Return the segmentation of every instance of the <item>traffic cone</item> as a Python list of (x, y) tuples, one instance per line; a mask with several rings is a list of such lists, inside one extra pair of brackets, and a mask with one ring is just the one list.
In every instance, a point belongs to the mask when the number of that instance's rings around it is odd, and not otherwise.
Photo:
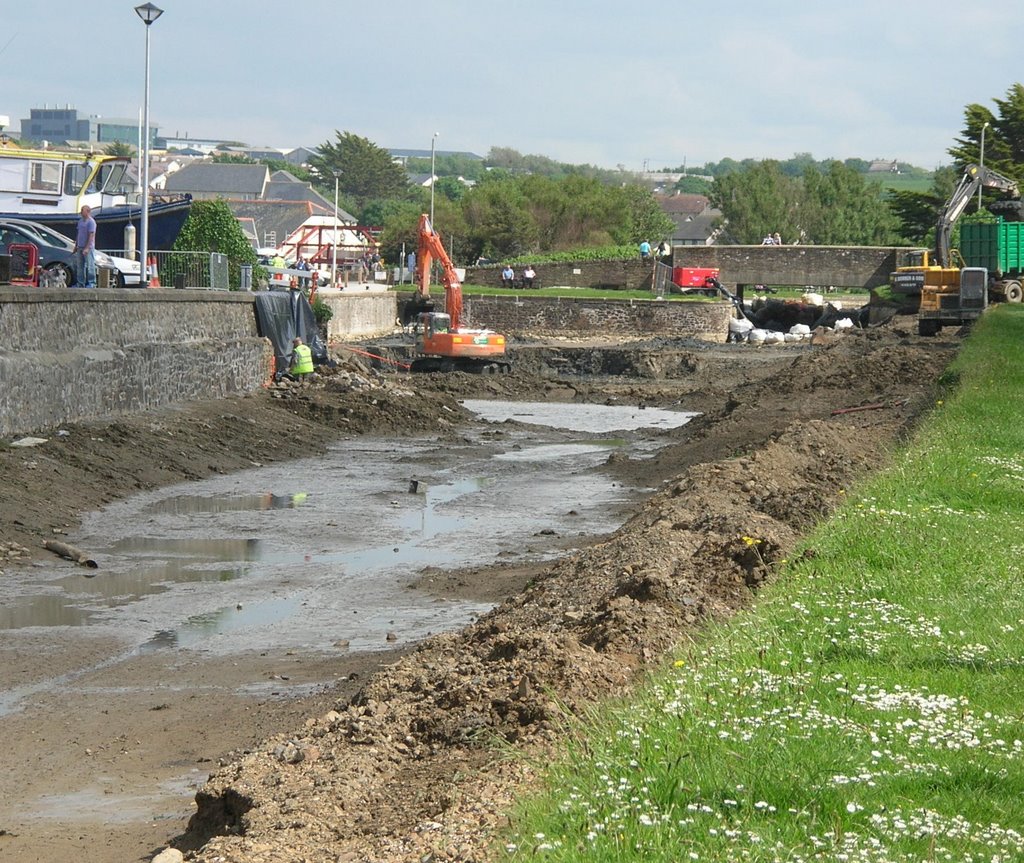
[(152, 288), (157, 288), (161, 287), (158, 270), (157, 260), (155, 255), (149, 255), (147, 259), (147, 265), (150, 275), (148, 286)]

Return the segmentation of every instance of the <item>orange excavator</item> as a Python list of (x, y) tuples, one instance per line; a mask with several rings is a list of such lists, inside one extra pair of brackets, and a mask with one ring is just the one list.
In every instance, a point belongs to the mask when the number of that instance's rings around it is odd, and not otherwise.
[[(488, 330), (475, 330), (462, 327), (462, 301), (461, 282), (439, 236), (434, 229), (428, 216), (424, 214), (420, 218), (416, 272), (417, 291), (405, 316), (416, 324), (418, 356), (411, 362), (413, 372), (458, 371), (481, 373), (503, 373), (510, 371), (511, 365), (505, 357), (505, 336)], [(430, 273), (434, 259), (440, 264), (445, 292), (445, 312), (436, 312), (430, 296)]]

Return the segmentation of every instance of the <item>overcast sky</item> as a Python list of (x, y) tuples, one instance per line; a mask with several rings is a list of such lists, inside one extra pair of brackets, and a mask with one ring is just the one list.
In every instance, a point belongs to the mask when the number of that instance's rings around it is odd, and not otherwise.
[[(733, 159), (787, 158), (802, 151), (823, 158), (899, 159), (929, 169), (951, 162), (946, 152), (963, 130), (965, 105), (976, 102), (991, 108), (1021, 76), (1024, 12), (1016, 0), (983, 0), (952, 6), (933, 0), (718, 2), (591, 0), (416, 0), (277, 0), (158, 0), (165, 13), (151, 28), (151, 119), (163, 135), (240, 140), (253, 146), (316, 146), (341, 131), (356, 133), (385, 148), (429, 148), (437, 131), (437, 149), (486, 153), (495, 145), (568, 162), (638, 170)], [(138, 117), (143, 104), (145, 29), (130, 0), (0, 0), (0, 115), (9, 115), (14, 135), (30, 108), (59, 105), (106, 117)]]

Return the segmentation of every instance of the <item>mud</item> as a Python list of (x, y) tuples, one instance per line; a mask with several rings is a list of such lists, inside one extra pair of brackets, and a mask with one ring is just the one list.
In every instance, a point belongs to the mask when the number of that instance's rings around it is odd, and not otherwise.
[[(472, 625), (401, 651), (332, 656), (273, 647), (225, 659), (193, 649), (122, 655), (118, 639), (77, 636), (55, 644), (42, 629), (15, 630), (0, 637), (2, 690), (22, 696), (19, 710), (0, 716), (9, 762), (1, 783), (0, 857), (44, 863), (84, 856), (100, 863), (144, 859), (171, 843), (200, 861), (484, 860), (506, 805), (531, 778), (529, 763), (507, 761), (495, 745), (497, 738), (536, 754), (558, 742), (561, 717), (626, 690), (673, 645), (708, 622), (748, 605), (778, 559), (860, 478), (884, 465), (891, 449), (935, 400), (937, 379), (957, 348), (955, 335), (923, 341), (898, 324), (845, 334), (827, 345), (756, 348), (662, 339), (628, 344), (512, 345), (517, 370), (505, 377), (377, 375), (355, 361), (317, 384), (126, 419), (46, 431), (51, 442), (33, 449), (0, 449), (2, 579), (15, 579), (36, 561), (52, 558), (41, 542), (66, 537), (84, 513), (140, 490), (321, 452), (341, 436), (430, 434), (440, 447), (461, 439), (471, 418), (460, 398), (609, 403), (702, 411), (699, 419), (664, 433), (670, 444), (644, 459), (611, 455), (607, 467), (633, 486), (654, 488), (621, 529), (551, 563), (423, 569), (417, 586), (441, 596), (503, 602)], [(832, 411), (866, 404), (882, 407), (836, 415)], [(68, 579), (83, 577), (68, 560)], [(742, 536), (760, 540), (754, 554)]]

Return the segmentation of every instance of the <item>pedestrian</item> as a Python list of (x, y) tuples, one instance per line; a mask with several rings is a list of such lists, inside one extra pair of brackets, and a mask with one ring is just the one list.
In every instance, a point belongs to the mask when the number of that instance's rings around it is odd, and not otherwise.
[(294, 378), (300, 382), (305, 382), (308, 376), (313, 373), (314, 369), (312, 358), (311, 350), (309, 346), (305, 345), (300, 337), (293, 338), (293, 348), (290, 359), (290, 365), (289, 372)]
[[(271, 260), (270, 265), (272, 268), (279, 269), (286, 269), (286, 262), (283, 256), (280, 252), (276, 252)], [(272, 281), (276, 283), (278, 286), (282, 286), (286, 280), (285, 273), (277, 272), (272, 275)]]
[[(309, 272), (311, 268), (309, 264), (301, 254), (297, 259), (294, 269), (306, 272)], [(299, 277), (299, 286), (303, 288), (308, 288), (310, 283), (309, 277)]]
[(658, 259), (662, 260), (670, 256), (671, 252), (671, 248), (669, 244), (665, 239), (659, 243), (657, 250), (657, 255)]
[(641, 259), (645, 261), (650, 260), (651, 256), (651, 245), (646, 239), (639, 244), (639, 251)]
[(83, 288), (96, 288), (96, 271), (95, 254), (96, 222), (91, 216), (91, 206), (83, 205), (80, 211), (80, 218), (77, 223), (76, 238), (73, 251), (75, 264), (76, 286)]
[(409, 274), (409, 279), (410, 283), (414, 282), (416, 270), (416, 251), (410, 251), (407, 256), (407, 270)]

